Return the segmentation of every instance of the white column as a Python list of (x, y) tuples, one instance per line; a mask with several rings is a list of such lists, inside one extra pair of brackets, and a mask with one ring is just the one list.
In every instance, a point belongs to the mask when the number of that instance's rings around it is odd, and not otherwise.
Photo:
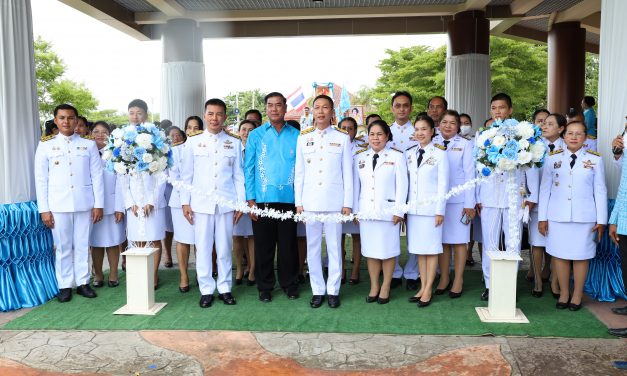
[(625, 20), (627, 16), (627, 1), (621, 0), (602, 0), (601, 12), (600, 71), (599, 79), (598, 108), (598, 150), (604, 158), (608, 195), (611, 199), (616, 197), (621, 171), (613, 166), (613, 158), (611, 150), (611, 141), (619, 134), (623, 132), (627, 110), (627, 76), (625, 72), (625, 66), (627, 59), (627, 24)]
[(482, 126), (484, 121), (489, 117), (489, 113), (488, 109), (491, 96), (491, 82), (490, 59), (489, 55), (481, 54), (467, 54), (451, 56), (450, 47), (447, 53), (445, 87), (445, 97), (448, 102), (448, 108), (467, 113), (472, 117), (474, 130)]
[(0, 4), (0, 204), (6, 204), (30, 201), (35, 199), (33, 164), (36, 145), (41, 133), (38, 116), (37, 94), (34, 67), (32, 21), (30, 0), (2, 0)]
[(169, 119), (177, 126), (182, 128), (187, 117), (194, 115), (202, 117), (204, 109), (205, 93), (205, 77), (202, 50), (202, 38), (196, 21), (188, 19), (176, 19), (168, 21), (164, 29), (162, 40), (163, 48), (163, 59), (161, 79), (161, 119)]

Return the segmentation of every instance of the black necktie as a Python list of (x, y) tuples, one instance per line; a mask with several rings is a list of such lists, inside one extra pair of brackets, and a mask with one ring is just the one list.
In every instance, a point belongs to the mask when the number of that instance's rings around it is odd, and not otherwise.
[(553, 143), (551, 143), (548, 145), (551, 153), (552, 151), (553, 153), (555, 146)]
[(575, 161), (577, 157), (575, 154), (572, 154), (571, 157), (572, 161), (570, 163), (570, 168), (572, 169), (574, 167), (575, 163)]
[(377, 160), (379, 157), (379, 155), (375, 153), (373, 156), (373, 164), (372, 162), (373, 170), (374, 170), (377, 164)]
[(417, 160), (417, 167), (420, 167), (420, 165), (423, 159), (423, 155), (425, 151), (425, 150), (421, 148), (421, 149), (418, 150), (419, 154), (419, 156)]
[(445, 150), (447, 150), (448, 146), (448, 145), (450, 142), (450, 140), (445, 140), (443, 141)]

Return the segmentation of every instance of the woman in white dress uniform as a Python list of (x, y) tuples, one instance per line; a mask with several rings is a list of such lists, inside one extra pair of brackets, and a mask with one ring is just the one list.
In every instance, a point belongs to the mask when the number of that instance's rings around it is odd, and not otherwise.
[[(120, 244), (123, 243), (126, 237), (126, 229), (124, 221), (124, 210), (123, 199), (121, 191), (121, 186), (117, 181), (117, 175), (113, 172), (109, 171), (104, 167), (105, 161), (103, 160), (104, 201), (104, 215), (101, 221), (93, 224), (90, 234), (90, 242), (93, 265), (95, 274), (93, 286), (98, 288), (104, 286), (103, 264), (105, 248), (110, 268), (108, 287), (116, 287), (119, 285), (118, 278), (118, 268), (120, 252)], [(102, 154), (107, 143), (108, 138), (110, 134), (110, 127), (106, 122), (100, 121), (94, 124), (91, 134), (95, 141), (98, 148)]]
[[(470, 224), (475, 216), (475, 190), (467, 190), (462, 193), (452, 197), (446, 202), (446, 209), (442, 231), (443, 252), (439, 257), (438, 262), (440, 270), (440, 279), (435, 291), (435, 295), (441, 295), (450, 287), (449, 298), (457, 298), (461, 296), (463, 288), (463, 274), (466, 263), (467, 245), (470, 240)], [(473, 143), (460, 135), (460, 115), (454, 110), (446, 110), (443, 115), (439, 126), (440, 132), (434, 139), (434, 143), (444, 146), (449, 161), (449, 189), (462, 185), (475, 178), (475, 162), (472, 155), (473, 149)], [(455, 276), (454, 281), (451, 285), (449, 268), (451, 257), (451, 252), (454, 252), (454, 264)]]
[[(527, 279), (534, 282), (534, 286), (531, 293), (533, 297), (541, 297), (543, 293), (543, 282), (548, 279), (551, 268), (551, 256), (545, 252), (546, 239), (538, 230), (538, 206), (530, 211), (530, 217), (528, 226), (529, 234), (529, 241), (531, 248), (531, 264)], [(549, 153), (560, 149), (564, 150), (566, 147), (561, 135), (566, 125), (566, 118), (559, 114), (547, 115), (548, 110), (537, 110), (533, 118), (535, 124), (541, 127), (543, 138)], [(551, 288), (554, 295), (558, 295), (559, 288), (558, 287), (556, 274), (554, 273), (551, 279)]]
[[(392, 139), (392, 134), (388, 125), (382, 120), (378, 120), (371, 123), (368, 127), (369, 148), (358, 151), (354, 157), (354, 176), (353, 181), (355, 193), (353, 208), (354, 212), (364, 214), (366, 219), (359, 220), (360, 232), (362, 240), (362, 255), (368, 258), (367, 262), (371, 285), (369, 294), (365, 300), (369, 303), (376, 301), (380, 304), (387, 304), (390, 299), (390, 286), (395, 265), (395, 257), (400, 256), (400, 226), (404, 213), (401, 207), (406, 203), (408, 185), (407, 168), (403, 152), (387, 147), (387, 142)], [(379, 275), (383, 270), (383, 282), (379, 287)]]
[(442, 241), (442, 231), (445, 215), (446, 201), (432, 203), (418, 204), (421, 200), (444, 195), (448, 191), (449, 181), (449, 164), (447, 154), (444, 146), (432, 142), (435, 132), (435, 125), (432, 119), (425, 115), (419, 115), (414, 124), (414, 139), (420, 143), (407, 149), (405, 154), (409, 179), (409, 189), (408, 200), (409, 208), (407, 218), (407, 232), (408, 252), (417, 254), (420, 272), (421, 288), (415, 296), (409, 298), (410, 302), (417, 303), (418, 307), (425, 307), (430, 304), (432, 296), (432, 289), (438, 264), (438, 255), (443, 252)]
[[(603, 160), (598, 153), (583, 148), (587, 133), (586, 127), (582, 122), (577, 121), (567, 124), (564, 135), (566, 149), (553, 150), (543, 167), (539, 207), (539, 232), (546, 236), (546, 250), (555, 259), (554, 263), (560, 289), (560, 296), (556, 305), (558, 309), (568, 308), (573, 311), (580, 310), (584, 285), (588, 271), (589, 259), (594, 258), (596, 253), (596, 241), (600, 241), (604, 228), (607, 223), (607, 192), (605, 184)], [(573, 294), (569, 296), (569, 282), (571, 262), (574, 276)]]
[[(236, 264), (236, 277), (235, 284), (238, 285), (242, 284), (245, 274), (243, 266), (243, 257), (246, 253), (248, 270), (247, 275), (248, 280), (247, 285), (252, 287), (255, 283), (255, 269), (254, 246), (254, 239), (252, 227), (252, 222), (248, 214), (243, 214), (240, 219), (233, 227), (233, 246), (235, 254)], [(242, 144), (242, 162), (244, 159), (245, 147), (248, 135), (251, 131), (257, 127), (257, 123), (251, 120), (244, 120), (240, 122), (238, 131)]]
[[(125, 176), (123, 185), (124, 203), (127, 213), (127, 239), (137, 243), (141, 247), (147, 242), (151, 242), (153, 247), (159, 249), (154, 254), (154, 277), (155, 289), (158, 288), (158, 269), (161, 257), (161, 241), (165, 236), (165, 214), (167, 203), (165, 197), (165, 181), (148, 174)], [(142, 99), (135, 99), (129, 103), (128, 109), (129, 123), (135, 125), (145, 123), (147, 116), (147, 105)], [(144, 218), (144, 224), (140, 226), (140, 213)]]

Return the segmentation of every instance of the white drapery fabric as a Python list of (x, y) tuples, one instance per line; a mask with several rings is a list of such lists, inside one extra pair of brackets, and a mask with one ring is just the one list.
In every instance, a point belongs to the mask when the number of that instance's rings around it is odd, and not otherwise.
[(171, 62), (162, 64), (161, 85), (161, 119), (167, 119), (171, 120), (173, 124), (183, 129), (185, 120), (190, 116), (195, 115), (203, 118), (205, 97), (205, 75), (204, 64), (199, 62)]
[(627, 16), (627, 1), (621, 0), (603, 0), (602, 5), (600, 53), (598, 107), (598, 119), (597, 123), (598, 149), (604, 159), (608, 192), (608, 198), (615, 198), (620, 180), (621, 169), (614, 168), (613, 158), (611, 150), (611, 141), (624, 130), (625, 118), (627, 114), (627, 74), (625, 74), (625, 65), (627, 61), (627, 24), (625, 20)]
[(32, 21), (30, 0), (2, 0), (0, 4), (0, 204), (6, 204), (30, 201), (35, 199), (33, 164), (36, 145), (41, 132), (39, 126), (34, 63)]
[(490, 60), (489, 55), (479, 54), (463, 54), (465, 55), (448, 56), (446, 63), (445, 96), (448, 102), (448, 108), (456, 110), (461, 113), (467, 113), (471, 116), (473, 123), (473, 134), (483, 123), (489, 116), (489, 103), (491, 96), (491, 83)]

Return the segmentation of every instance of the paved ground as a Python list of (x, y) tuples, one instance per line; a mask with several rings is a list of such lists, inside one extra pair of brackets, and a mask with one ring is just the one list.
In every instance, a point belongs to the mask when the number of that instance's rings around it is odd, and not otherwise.
[[(270, 375), (483, 375), (557, 375), (627, 375), (627, 371), (614, 368), (613, 361), (627, 361), (627, 339), (581, 339), (547, 338), (446, 336), (302, 333), (271, 333), (208, 331), (0, 331), (0, 375), (52, 376), (72, 374), (85, 375)], [(587, 300), (584, 305), (607, 325), (627, 327), (627, 316), (612, 315), (609, 307), (626, 305), (624, 301), (613, 303), (601, 303)], [(0, 328), (9, 321), (28, 312), (25, 308), (16, 312), (0, 313)]]

